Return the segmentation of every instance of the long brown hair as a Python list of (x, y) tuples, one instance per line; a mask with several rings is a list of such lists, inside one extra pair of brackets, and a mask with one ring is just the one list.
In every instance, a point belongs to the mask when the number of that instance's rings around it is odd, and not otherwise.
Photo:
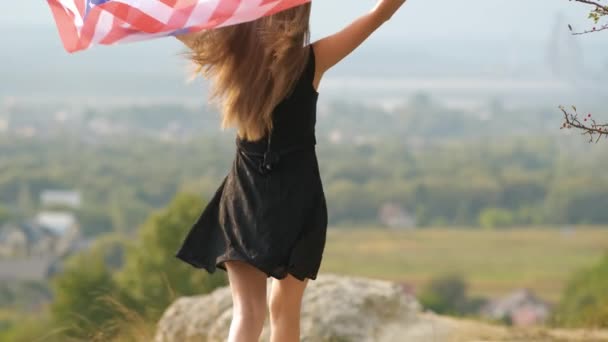
[(210, 102), (219, 102), (222, 115), (221, 129), (236, 127), (240, 138), (252, 141), (258, 140), (273, 128), (272, 121), (272, 112), (276, 105), (291, 92), (304, 69), (310, 52), (303, 47), (309, 44), (310, 36), (309, 22), (311, 3), (306, 3), (254, 21), (201, 32), (194, 40), (190, 57), (203, 77), (213, 81), (209, 97)]

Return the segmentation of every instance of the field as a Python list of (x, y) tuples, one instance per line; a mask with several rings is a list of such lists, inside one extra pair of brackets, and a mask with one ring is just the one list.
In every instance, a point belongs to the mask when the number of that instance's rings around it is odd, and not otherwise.
[(545, 300), (554, 303), (558, 300), (568, 279), (575, 271), (592, 265), (600, 259), (603, 253), (608, 252), (608, 227), (578, 227), (571, 229), (539, 228), (523, 228), (499, 230), (449, 229), (441, 228), (406, 230), (393, 230), (377, 228), (345, 229), (329, 228), (321, 271), (407, 282), (413, 284), (416, 292), (433, 276), (449, 272), (456, 272), (463, 275), (467, 283), (470, 295), (497, 296), (521, 287), (528, 287)]

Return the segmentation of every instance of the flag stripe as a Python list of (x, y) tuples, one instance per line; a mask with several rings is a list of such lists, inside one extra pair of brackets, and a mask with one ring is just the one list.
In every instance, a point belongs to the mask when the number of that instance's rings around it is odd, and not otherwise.
[(183, 28), (194, 11), (195, 10), (197, 1), (195, 0), (183, 0), (182, 3), (182, 7), (176, 9), (170, 19), (168, 25), (171, 30), (177, 30)]
[(235, 24), (239, 22), (253, 20), (261, 17), (273, 6), (270, 4), (263, 4), (264, 0), (256, 0), (245, 3), (243, 3), (233, 15), (228, 17), (221, 25), (224, 26)]
[[(310, 0), (284, 0), (280, 1), (275, 1), (274, 2), (278, 2), (278, 4), (268, 12), (262, 16), (266, 16), (274, 14), (291, 8), (297, 6), (310, 2)], [(267, 1), (269, 2), (273, 2), (273, 1)]]
[(99, 19), (102, 13), (99, 11), (90, 11), (87, 16), (87, 20), (84, 25), (80, 33), (80, 38), (78, 43), (79, 43), (76, 47), (76, 51), (81, 50), (88, 48), (91, 44), (94, 35), (96, 30), (100, 30), (103, 28), (100, 24), (98, 27)]
[(176, 33), (191, 32), (237, 24), (253, 20), (310, 2), (312, 0), (47, 0), (54, 18), (65, 49), (70, 53), (86, 49), (95, 44), (107, 45), (111, 44), (148, 39), (171, 35)]
[(115, 21), (120, 19), (114, 18), (115, 23), (112, 27), (111, 31), (105, 36), (103, 40), (100, 41), (100, 44), (108, 45), (113, 44), (138, 31), (122, 26)]
[(241, 0), (224, 0), (218, 2), (217, 6), (214, 12), (210, 18), (206, 26), (207, 28), (215, 26), (219, 26), (235, 14), (235, 13), (241, 4)]
[(70, 12), (64, 7), (56, 0), (47, 0), (50, 6), (57, 26), (65, 49), (69, 52), (73, 52), (78, 50), (77, 48), (79, 43), (78, 30), (75, 24), (74, 14)]

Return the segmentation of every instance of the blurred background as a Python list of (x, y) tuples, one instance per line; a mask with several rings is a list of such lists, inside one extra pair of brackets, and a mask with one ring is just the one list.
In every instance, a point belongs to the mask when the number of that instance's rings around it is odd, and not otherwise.
[[(507, 325), (585, 328), (608, 325), (608, 161), (608, 142), (593, 144), (576, 132), (559, 130), (564, 117), (557, 107), (576, 105), (579, 111), (608, 122), (608, 32), (572, 36), (568, 24), (579, 30), (590, 29), (589, 8), (567, 1), (410, 0), (397, 15), (343, 62), (325, 75), (320, 87), (317, 129), (317, 150), (328, 207), (330, 228), (321, 271), (399, 282), (428, 309), (438, 313)], [(171, 38), (113, 46), (100, 46), (71, 55), (64, 51), (46, 2), (21, 1), (5, 4), (0, 16), (0, 164), (0, 341), (64, 340), (94, 336), (106, 340), (151, 334), (161, 313), (178, 296), (206, 293), (227, 283), (222, 270), (211, 277), (174, 259), (174, 251), (229, 169), (235, 153), (234, 132), (219, 130), (219, 113), (206, 103), (207, 85), (201, 78), (189, 83), (189, 67), (182, 44)], [(373, 7), (374, 1), (313, 1), (312, 29), (313, 41), (332, 33)], [(113, 323), (125, 320), (125, 310), (144, 318), (125, 327)], [(116, 299), (120, 306), (98, 299), (105, 296)]]

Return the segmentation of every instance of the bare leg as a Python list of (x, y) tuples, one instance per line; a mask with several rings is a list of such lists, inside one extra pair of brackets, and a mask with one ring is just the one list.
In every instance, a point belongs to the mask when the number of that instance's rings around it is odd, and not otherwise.
[(233, 315), (229, 333), (228, 342), (258, 342), (261, 334), (266, 316), (266, 284), (267, 278), (266, 274), (245, 262), (237, 261), (227, 261), (225, 264), (227, 269), (233, 300)]
[(285, 279), (280, 280), (276, 279), (272, 279), (272, 283), (269, 307), (270, 305), (271, 342), (298, 342), (300, 339), (300, 318), (302, 298), (308, 279), (301, 281), (289, 274)]

